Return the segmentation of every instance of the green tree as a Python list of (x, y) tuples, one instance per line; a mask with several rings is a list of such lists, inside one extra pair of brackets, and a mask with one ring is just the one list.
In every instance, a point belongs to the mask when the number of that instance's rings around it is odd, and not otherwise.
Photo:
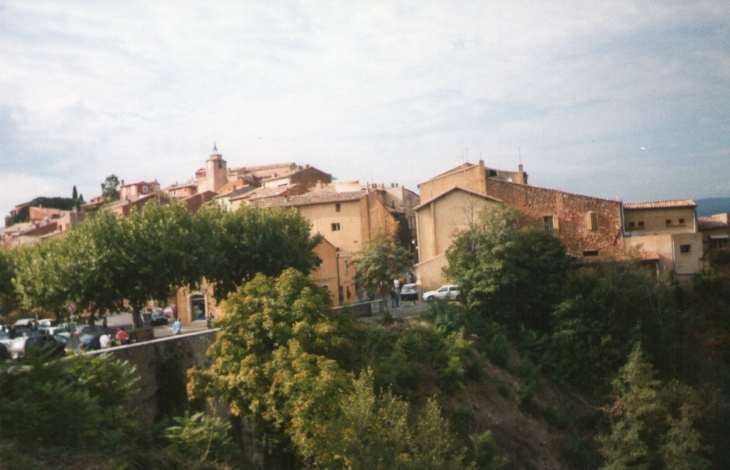
[(12, 302), (16, 296), (16, 292), (13, 283), (13, 279), (15, 276), (15, 264), (11, 252), (7, 249), (0, 247), (0, 313), (6, 313), (2, 311), (4, 306)]
[(15, 276), (12, 281), (22, 306), (37, 313), (54, 313), (60, 321), (64, 306), (75, 297), (71, 283), (78, 273), (76, 269), (78, 265), (76, 260), (68, 254), (68, 242), (64, 239), (50, 239), (36, 244), (23, 246), (14, 250), (13, 257), (15, 261)]
[(412, 268), (413, 262), (411, 254), (405, 249), (398, 246), (392, 233), (382, 232), (376, 233), (374, 237), (367, 241), (365, 248), (358, 252), (352, 261), (356, 268), (356, 284), (369, 292), (380, 290), (384, 300), (388, 291), (388, 283), (399, 275)]
[(336, 411), (335, 397), (340, 389), (347, 388), (349, 381), (346, 371), (360, 364), (356, 339), (361, 327), (348, 313), (333, 309), (330, 294), (296, 269), (288, 268), (276, 279), (259, 274), (230, 297), (227, 302), (227, 314), (219, 323), (221, 330), (216, 342), (207, 353), (216, 360), (209, 370), (191, 370), (189, 390), (193, 397), (213, 397), (228, 404), (235, 415), (247, 417), (255, 422), (262, 447), (271, 455), (293, 456), (295, 451), (292, 441), (301, 442), (304, 436), (317, 432), (312, 426), (318, 416), (329, 416)]
[(322, 262), (312, 251), (321, 241), (321, 236), (310, 237), (310, 225), (298, 211), (283, 208), (263, 209), (255, 207), (243, 206), (237, 212), (227, 213), (217, 204), (203, 206), (196, 214), (195, 229), (201, 236), (201, 243), (205, 244), (208, 256), (197, 261), (198, 273), (215, 286), (215, 295), (218, 300), (224, 299), (242, 285), (250, 280), (258, 273), (270, 276), (278, 276), (289, 267), (308, 273)]
[(341, 393), (338, 398), (340, 412), (337, 417), (321, 424), (321, 432), (310, 436), (312, 443), (305, 455), (318, 468), (363, 470), (410, 469), (457, 469), (474, 468), (464, 462), (466, 450), (457, 440), (441, 415), (441, 409), (435, 399), (429, 399), (415, 423), (409, 420), (409, 404), (386, 390), (378, 396), (375, 392), (373, 371), (361, 372), (359, 379), (354, 380), (350, 393)]
[(533, 328), (545, 330), (549, 327), (549, 313), (553, 305), (559, 301), (561, 289), (570, 264), (564, 248), (559, 239), (550, 232), (530, 226), (523, 228), (526, 224), (525, 216), (519, 210), (508, 207), (499, 207), (482, 212), (479, 220), (457, 236), (446, 254), (449, 265), (444, 271), (447, 276), (460, 286), (460, 292), (469, 307), (498, 322), (511, 325), (516, 330), (521, 323)]
[(693, 389), (676, 381), (665, 383), (656, 379), (652, 365), (643, 358), (641, 344), (637, 343), (629, 356), (627, 364), (621, 368), (617, 377), (613, 382), (615, 400), (607, 411), (612, 423), (611, 433), (599, 437), (601, 452), (606, 459), (603, 470), (616, 470), (629, 468), (644, 469), (707, 469), (711, 464), (703, 455), (707, 449), (701, 443), (701, 436), (692, 424), (700, 415), (699, 398)]
[(120, 197), (118, 189), (120, 183), (118, 177), (113, 174), (106, 177), (105, 181), (101, 184), (102, 196), (104, 202), (110, 202), (118, 200)]
[(74, 184), (72, 192), (72, 198), (74, 201), (78, 200), (78, 194), (76, 186)]

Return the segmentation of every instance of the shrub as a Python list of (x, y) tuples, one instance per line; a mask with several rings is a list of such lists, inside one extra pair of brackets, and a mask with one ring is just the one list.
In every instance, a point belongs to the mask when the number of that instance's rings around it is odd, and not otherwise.
[(191, 414), (187, 411), (183, 416), (172, 418), (176, 425), (167, 428), (166, 435), (171, 443), (171, 450), (178, 455), (197, 461), (228, 459), (234, 454), (236, 449), (230, 436), (231, 425), (216, 417), (211, 417), (202, 412)]

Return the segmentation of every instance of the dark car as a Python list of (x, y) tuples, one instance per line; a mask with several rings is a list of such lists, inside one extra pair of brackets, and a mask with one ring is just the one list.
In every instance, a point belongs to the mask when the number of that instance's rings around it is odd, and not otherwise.
[(401, 300), (410, 300), (417, 301), (418, 297), (417, 284), (405, 284), (402, 288), (400, 295)]
[(144, 323), (154, 326), (168, 324), (168, 318), (164, 313), (162, 309), (155, 309), (151, 314), (145, 315), (145, 319)]
[(9, 351), (13, 359), (21, 359), (31, 354), (36, 355), (42, 355), (48, 358), (61, 356), (65, 354), (67, 347), (67, 343), (65, 338), (50, 335), (39, 334), (28, 336), (15, 338), (10, 346)]

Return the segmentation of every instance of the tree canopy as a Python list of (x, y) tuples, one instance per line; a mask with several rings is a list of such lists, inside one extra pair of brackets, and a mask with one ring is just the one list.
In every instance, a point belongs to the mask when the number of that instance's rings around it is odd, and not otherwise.
[(413, 264), (412, 256), (408, 251), (397, 244), (394, 235), (388, 232), (381, 231), (368, 241), (363, 249), (356, 254), (352, 262), (356, 267), (356, 283), (358, 287), (374, 293), (379, 289), (384, 296), (385, 289), (389, 282), (403, 273), (412, 268)]
[(119, 190), (119, 185), (120, 183), (118, 177), (113, 174), (106, 177), (105, 181), (101, 183), (102, 197), (105, 202), (111, 202), (120, 199)]
[(516, 209), (508, 207), (496, 207), (483, 212), (478, 220), (457, 236), (446, 254), (449, 264), (445, 271), (446, 276), (460, 286), (460, 292), (469, 308), (473, 309), (494, 320), (514, 326), (525, 324), (534, 328), (546, 330), (551, 309), (560, 299), (561, 290), (570, 262), (561, 241), (550, 232), (526, 224), (524, 215)]

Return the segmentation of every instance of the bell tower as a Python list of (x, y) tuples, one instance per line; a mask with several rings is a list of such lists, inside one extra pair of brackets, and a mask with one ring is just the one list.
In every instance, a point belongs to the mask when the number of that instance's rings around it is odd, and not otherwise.
[(218, 192), (224, 185), (228, 183), (228, 178), (227, 165), (226, 161), (222, 159), (222, 155), (218, 151), (216, 143), (214, 143), (213, 151), (206, 163), (206, 174), (203, 191), (213, 191)]

